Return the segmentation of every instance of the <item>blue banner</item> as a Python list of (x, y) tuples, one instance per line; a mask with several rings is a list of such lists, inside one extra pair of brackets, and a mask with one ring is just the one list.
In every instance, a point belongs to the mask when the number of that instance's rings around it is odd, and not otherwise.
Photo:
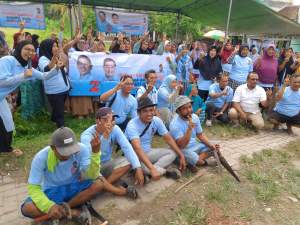
[(44, 9), (42, 4), (38, 4), (18, 3), (0, 3), (0, 27), (8, 27), (19, 28), (19, 24), (21, 20), (25, 22), (25, 28), (28, 29), (38, 29), (43, 30), (46, 28), (45, 24)]
[(70, 93), (71, 96), (98, 96), (115, 86), (123, 75), (131, 75), (134, 80), (135, 88), (133, 92), (135, 92), (138, 87), (144, 84), (144, 73), (148, 70), (152, 69), (156, 71), (158, 78), (157, 86), (159, 86), (169, 70), (169, 65), (165, 57), (156, 55), (121, 54), (119, 53), (114, 54), (82, 52), (69, 53), (69, 76), (72, 87)]
[(111, 11), (105, 10), (98, 8), (95, 9), (97, 27), (100, 32), (111, 33), (118, 33), (120, 32), (133, 35), (141, 35), (148, 31), (148, 18), (147, 14), (135, 13), (131, 13), (123, 11)]

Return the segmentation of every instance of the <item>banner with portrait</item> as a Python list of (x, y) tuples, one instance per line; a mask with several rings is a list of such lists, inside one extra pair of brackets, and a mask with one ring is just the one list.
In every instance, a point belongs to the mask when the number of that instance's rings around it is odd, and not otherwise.
[(111, 33), (118, 33), (120, 32), (133, 35), (141, 35), (145, 33), (148, 29), (148, 18), (147, 14), (135, 13), (131, 13), (124, 11), (113, 11), (105, 10), (98, 8), (95, 9), (97, 27), (100, 32)]
[(102, 53), (78, 52), (69, 53), (69, 76), (72, 87), (70, 93), (71, 96), (98, 96), (112, 88), (117, 84), (123, 75), (131, 75), (133, 78), (135, 87), (132, 93), (135, 93), (138, 87), (139, 87), (145, 83), (144, 77), (144, 73), (148, 70), (152, 69), (156, 71), (158, 78), (157, 86), (159, 86), (169, 70), (169, 64), (163, 56), (155, 55), (128, 54), (120, 53), (114, 53), (110, 54)]
[(9, 27), (18, 28), (19, 26), (20, 21), (24, 21), (25, 23), (25, 28), (28, 29), (39, 29), (43, 30), (46, 28), (45, 23), (44, 9), (42, 4), (20, 3), (5, 3), (1, 2), (0, 5), (0, 27)]

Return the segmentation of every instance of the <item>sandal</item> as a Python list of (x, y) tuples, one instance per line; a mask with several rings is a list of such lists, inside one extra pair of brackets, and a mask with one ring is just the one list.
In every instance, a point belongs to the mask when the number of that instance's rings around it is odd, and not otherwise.
[(133, 199), (137, 199), (138, 197), (138, 193), (135, 187), (133, 186), (129, 186), (125, 189), (127, 190), (127, 194), (126, 194), (129, 198)]
[(84, 225), (92, 225), (92, 217), (86, 205), (83, 205), (81, 209), (82, 210), (79, 216), (74, 218), (79, 224)]

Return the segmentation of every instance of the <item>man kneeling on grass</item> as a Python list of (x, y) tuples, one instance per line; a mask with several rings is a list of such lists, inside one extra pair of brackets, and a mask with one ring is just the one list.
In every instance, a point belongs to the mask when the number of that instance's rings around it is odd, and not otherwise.
[(63, 127), (56, 130), (52, 135), (51, 142), (51, 146), (47, 146), (36, 154), (32, 162), (31, 169), (28, 181), (28, 188), (29, 196), (21, 206), (21, 211), (24, 216), (32, 218), (36, 218), (47, 214), (49, 219), (75, 218), (82, 224), (90, 221), (90, 216), (86, 207), (78, 208), (94, 197), (95, 195), (103, 190), (109, 191), (119, 195), (126, 193), (126, 189), (112, 187), (104, 178), (98, 179), (100, 167), (100, 143), (97, 132), (91, 142), (92, 148), (92, 152), (83, 144), (77, 142), (74, 132), (67, 127)]
[[(154, 116), (156, 103), (155, 105), (148, 97), (146, 97), (138, 100), (138, 117), (131, 120), (128, 124), (125, 132), (131, 143), (142, 164), (143, 169), (145, 174), (152, 177), (153, 180), (159, 180), (161, 176), (165, 174), (166, 176), (171, 178), (176, 179), (180, 178), (181, 173), (178, 169), (168, 167), (173, 163), (176, 158), (176, 155), (178, 155), (180, 163), (179, 169), (184, 171), (186, 162), (184, 156), (169, 133), (161, 119), (158, 117)], [(156, 132), (163, 137), (165, 141), (172, 149), (172, 150), (164, 148), (154, 149), (151, 146), (153, 137)]]
[[(182, 149), (183, 149), (183, 153), (187, 161), (188, 165), (192, 172), (197, 172), (197, 166), (202, 166), (207, 164), (207, 161), (204, 161), (211, 155), (207, 153), (210, 150), (217, 150), (219, 147), (219, 145), (214, 145), (210, 143), (207, 137), (203, 134), (202, 129), (199, 118), (196, 114), (193, 113), (192, 105), (192, 101), (186, 96), (178, 96), (175, 103), (175, 109), (177, 114), (171, 122), (170, 126), (170, 130), (171, 134), (176, 141), (177, 145)], [(199, 139), (202, 142), (198, 142)]]
[[(101, 164), (101, 174), (106, 178), (108, 182), (112, 184), (116, 182), (132, 168), (136, 171), (135, 176), (137, 183), (142, 183), (144, 179), (142, 170), (140, 162), (136, 154), (128, 140), (118, 125), (115, 125), (113, 111), (108, 107), (101, 107), (96, 113), (96, 124), (90, 127), (82, 133), (81, 138), (81, 142), (91, 148), (91, 141), (93, 138), (95, 133), (98, 132), (101, 143), (101, 158), (100, 156)], [(114, 158), (112, 156), (114, 144), (118, 144), (125, 157), (121, 156)]]

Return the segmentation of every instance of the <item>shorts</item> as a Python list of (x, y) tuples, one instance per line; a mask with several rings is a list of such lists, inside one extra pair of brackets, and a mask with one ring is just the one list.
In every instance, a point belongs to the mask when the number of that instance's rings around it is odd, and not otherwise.
[(124, 157), (118, 157), (118, 158), (110, 160), (106, 162), (101, 163), (101, 167), (100, 171), (101, 175), (107, 178), (108, 177), (112, 174), (113, 170), (130, 165), (129, 161)]
[(294, 116), (291, 117), (286, 115), (281, 114), (276, 111), (272, 111), (270, 115), (270, 118), (274, 119), (281, 123), (286, 123), (290, 125), (300, 125), (300, 114), (298, 114)]
[[(57, 204), (62, 204), (63, 202), (67, 202), (73, 198), (78, 194), (83, 191), (87, 189), (93, 184), (93, 180), (85, 180), (85, 181), (73, 183), (61, 186), (59, 186), (51, 188), (44, 190), (44, 192), (49, 199)], [(32, 197), (27, 197), (21, 206), (21, 211), (24, 216), (30, 218), (30, 216), (26, 215), (23, 213), (22, 209), (25, 204), (33, 202), (31, 198)]]

